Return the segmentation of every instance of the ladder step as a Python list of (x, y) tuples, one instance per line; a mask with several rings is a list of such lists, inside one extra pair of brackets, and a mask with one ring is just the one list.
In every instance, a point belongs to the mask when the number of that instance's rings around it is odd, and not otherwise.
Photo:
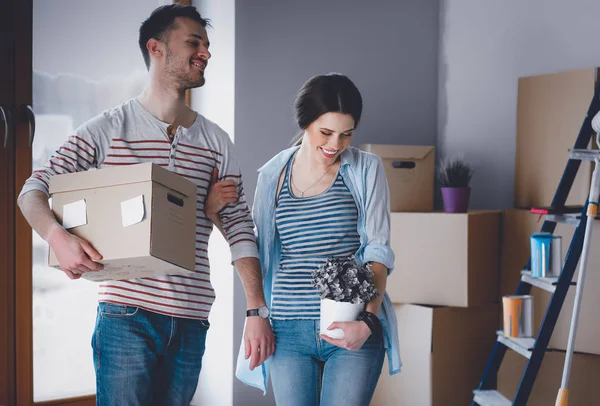
[(545, 220), (552, 222), (565, 224), (575, 226), (579, 226), (581, 221), (581, 214), (566, 214), (560, 215), (552, 214), (546, 216)]
[[(522, 270), (521, 272), (522, 276), (521, 280), (533, 286), (535, 286), (545, 290), (549, 292), (554, 293), (558, 282), (558, 277), (542, 278), (536, 278), (532, 277), (531, 271), (527, 270)], [(572, 281), (568, 284), (571, 286), (576, 286), (576, 282)]]
[(532, 353), (532, 350), (535, 346), (535, 338), (516, 338), (504, 337), (502, 329), (497, 332), (497, 341), (503, 344), (507, 347), (516, 352), (529, 359)]
[(600, 158), (600, 150), (580, 149), (570, 149), (569, 151), (570, 155), (570, 159), (577, 160), (589, 161), (593, 161)]
[(482, 406), (511, 406), (512, 402), (496, 390), (473, 390), (474, 396), (473, 401)]
[(527, 270), (522, 270), (521, 273), (522, 277), (521, 280), (531, 285), (545, 290), (549, 292), (554, 293), (556, 289), (556, 285), (559, 278), (536, 278), (532, 277), (531, 271)]

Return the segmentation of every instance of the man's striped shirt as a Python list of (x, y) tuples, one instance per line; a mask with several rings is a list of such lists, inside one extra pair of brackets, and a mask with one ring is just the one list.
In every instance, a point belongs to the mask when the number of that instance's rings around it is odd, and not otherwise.
[(197, 186), (196, 247), (196, 273), (192, 276), (172, 276), (104, 282), (100, 284), (100, 301), (139, 307), (162, 314), (195, 319), (206, 319), (216, 295), (210, 282), (210, 269), (207, 253), (209, 237), (213, 226), (204, 213), (204, 203), (215, 168), (218, 174), (218, 180), (232, 179), (238, 182), (239, 199), (236, 203), (227, 205), (219, 215), (231, 249), (232, 261), (245, 257), (258, 257), (251, 215), (245, 199), (240, 171), (233, 152), (233, 146), (227, 134), (219, 127), (199, 114), (190, 128), (179, 127), (171, 143), (167, 135), (168, 124), (159, 120), (147, 111), (135, 98), (107, 111), (83, 124), (50, 158), (43, 168), (34, 171), (23, 187), (21, 195), (32, 190), (40, 190), (48, 195), (49, 178), (55, 175), (92, 169), (151, 162), (166, 168), (194, 182)]

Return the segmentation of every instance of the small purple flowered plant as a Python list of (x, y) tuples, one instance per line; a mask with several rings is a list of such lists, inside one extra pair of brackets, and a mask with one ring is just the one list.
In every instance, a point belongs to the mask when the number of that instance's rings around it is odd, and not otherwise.
[(378, 292), (373, 283), (373, 273), (370, 268), (369, 263), (361, 266), (355, 261), (354, 257), (344, 257), (340, 258), (329, 258), (321, 265), (316, 270), (312, 271), (313, 285), (319, 292), (321, 299), (330, 299), (338, 302), (365, 303), (378, 296)]

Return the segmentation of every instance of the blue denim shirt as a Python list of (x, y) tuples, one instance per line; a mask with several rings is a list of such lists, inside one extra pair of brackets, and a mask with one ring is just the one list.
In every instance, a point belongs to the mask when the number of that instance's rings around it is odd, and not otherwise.
[[(382, 162), (377, 156), (353, 147), (349, 147), (340, 154), (341, 162), (340, 173), (353, 196), (358, 209), (358, 228), (361, 244), (355, 256), (358, 263), (379, 262), (392, 271), (394, 266), (394, 254), (390, 246), (390, 217), (389, 190)], [(259, 175), (254, 199), (253, 216), (256, 227), (256, 233), (263, 278), (263, 283), (266, 303), (270, 305), (274, 280), (274, 274), (278, 271), (281, 252), (281, 241), (275, 225), (275, 212), (276, 194), (281, 173), (291, 156), (299, 147), (295, 146), (281, 152), (259, 169)], [(390, 376), (400, 372), (401, 364), (398, 337), (398, 328), (394, 308), (386, 292), (379, 314), (384, 332), (384, 345), (387, 351)], [(250, 360), (244, 360), (245, 345), (242, 339), (236, 370), (236, 377), (248, 385), (256, 387), (266, 392), (270, 359), (252, 371), (248, 368)]]

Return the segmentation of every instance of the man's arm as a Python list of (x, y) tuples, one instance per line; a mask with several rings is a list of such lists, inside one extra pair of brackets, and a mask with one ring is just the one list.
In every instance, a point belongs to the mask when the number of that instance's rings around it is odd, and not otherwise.
[[(253, 220), (244, 195), (242, 178), (233, 149), (233, 145), (227, 135), (224, 153), (211, 188), (216, 190), (218, 183), (223, 189), (223, 194), (228, 196), (218, 212), (218, 219), (207, 209), (207, 215), (222, 232), (230, 247), (233, 262), (242, 281), (246, 295), (247, 305), (247, 310), (254, 309), (266, 305), (262, 283), (262, 273), (258, 257)], [(259, 316), (247, 316), (244, 339), (246, 351), (245, 358), (251, 358), (250, 370), (261, 364), (274, 352), (274, 338), (269, 320), (263, 319)], [(207, 207), (209, 205), (210, 193), (206, 200)]]
[[(247, 319), (244, 339), (245, 341), (245, 359), (251, 357), (250, 366), (251, 370), (260, 365), (274, 353), (275, 349), (275, 342), (269, 319), (263, 319), (258, 316), (249, 316)], [(262, 284), (262, 274), (260, 268), (260, 264), (257, 258), (248, 257), (239, 259), (234, 262), (237, 269), (246, 293), (247, 304), (246, 309), (255, 309), (266, 305)]]
[(84, 272), (100, 270), (103, 266), (93, 261), (102, 259), (98, 252), (91, 247), (89, 243), (67, 232), (56, 220), (48, 204), (50, 177), (57, 175), (87, 170), (97, 165), (97, 146), (88, 128), (84, 126), (78, 130), (76, 134), (68, 138), (63, 145), (50, 156), (44, 167), (34, 171), (23, 187), (17, 202), (24, 216), (34, 230), (48, 243), (55, 253), (61, 268), (70, 279), (78, 279)]
[(103, 265), (95, 262), (102, 259), (101, 255), (86, 241), (68, 232), (57, 222), (55, 217), (48, 204), (48, 198), (44, 192), (37, 190), (32, 190), (19, 197), (18, 204), (24, 216), (35, 232), (36, 232), (48, 243), (55, 253), (60, 264), (61, 268), (70, 279), (79, 279), (83, 273), (103, 269)]

